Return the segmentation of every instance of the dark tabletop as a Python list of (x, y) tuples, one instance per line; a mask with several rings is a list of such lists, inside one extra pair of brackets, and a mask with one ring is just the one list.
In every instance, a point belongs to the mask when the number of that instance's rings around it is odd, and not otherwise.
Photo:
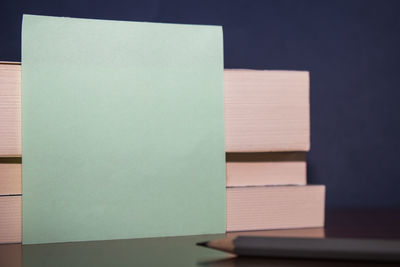
[[(103, 241), (29, 245), (14, 244), (0, 245), (0, 267), (28, 266), (33, 267), (92, 266), (98, 267), (105, 266), (312, 266), (399, 266), (394, 264), (334, 261), (298, 260), (276, 259), (250, 258), (237, 258), (232, 255), (197, 246), (196, 242), (226, 237), (222, 235), (211, 235), (176, 237)], [(331, 211), (326, 214), (326, 228), (286, 230), (247, 232), (246, 235), (252, 234), (272, 236), (299, 237), (315, 237), (319, 238), (332, 237), (380, 238), (389, 239), (400, 239), (400, 211), (371, 210), (367, 211), (348, 210), (346, 211)], [(228, 237), (239, 233), (229, 233)]]

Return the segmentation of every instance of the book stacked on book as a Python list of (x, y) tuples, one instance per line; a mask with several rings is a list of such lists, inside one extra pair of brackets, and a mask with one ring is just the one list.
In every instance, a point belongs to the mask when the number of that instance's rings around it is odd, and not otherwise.
[[(309, 73), (304, 71), (268, 71), (246, 70), (224, 70), (225, 106), (227, 193), (227, 231), (242, 231), (291, 228), (322, 227), (324, 223), (324, 210), (325, 186), (306, 185), (306, 154), (310, 146), (309, 97)], [(17, 63), (3, 62), (0, 66), (0, 237), (0, 243), (12, 243), (21, 242), (21, 93), (21, 65)]]
[(310, 147), (309, 88), (309, 73), (305, 71), (269, 71), (232, 69), (224, 71), (225, 116), (227, 164), (227, 231), (240, 231), (316, 227), (324, 226), (324, 215), (325, 187), (317, 185), (306, 185), (306, 153)]
[(19, 63), (5, 62), (0, 62), (0, 243), (12, 243), (21, 242), (21, 163), (21, 75), (21, 66)]

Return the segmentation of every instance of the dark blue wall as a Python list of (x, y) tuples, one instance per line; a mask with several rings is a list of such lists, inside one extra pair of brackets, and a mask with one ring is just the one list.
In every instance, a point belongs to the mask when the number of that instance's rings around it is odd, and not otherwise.
[(20, 35), (21, 17), (23, 13), (91, 18), (182, 23), (224, 25), (225, 68), (281, 69), (311, 70), (311, 97), (312, 149), (308, 156), (309, 166), (309, 183), (327, 184), (327, 206), (331, 208), (342, 207), (363, 207), (400, 208), (400, 109), (398, 105), (400, 97), (400, 1), (298, 1), (182, 1), (132, 1), (42, 0), (32, 1), (2, 0), (0, 4), (0, 60), (20, 61)]

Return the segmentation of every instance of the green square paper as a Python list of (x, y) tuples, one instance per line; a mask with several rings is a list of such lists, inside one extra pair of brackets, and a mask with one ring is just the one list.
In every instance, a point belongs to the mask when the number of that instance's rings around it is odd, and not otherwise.
[(95, 20), (24, 15), (22, 31), (22, 116), (23, 166), (23, 244), (151, 237), (221, 233), (225, 231), (225, 162), (223, 108), (223, 51), (222, 28), (218, 26), (207, 26)]

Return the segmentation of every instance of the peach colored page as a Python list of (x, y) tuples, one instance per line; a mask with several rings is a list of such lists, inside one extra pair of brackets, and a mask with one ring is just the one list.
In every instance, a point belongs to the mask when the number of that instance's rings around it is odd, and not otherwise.
[(225, 117), (226, 145), (226, 152), (249, 152), (290, 151), (308, 151), (310, 146), (309, 115), (309, 73), (305, 71), (268, 71), (246, 70), (224, 70)]
[(13, 63), (5, 63), (0, 62), (0, 157), (9, 156), (21, 156), (21, 65)]
[(282, 237), (290, 237), (313, 238), (323, 238), (325, 237), (325, 233), (324, 228), (321, 227), (317, 228), (307, 228), (295, 229), (273, 230), (250, 231), (230, 232), (225, 235), (232, 238), (239, 236), (259, 236)]
[(238, 186), (261, 185), (306, 185), (306, 162), (301, 162), (226, 162), (227, 180), (227, 186)]
[(0, 243), (21, 243), (21, 222), (22, 224), (21, 217), (21, 196), (2, 196), (0, 199)]
[(22, 194), (21, 193), (21, 164), (0, 164), (0, 195)]
[(304, 228), (311, 227), (323, 227), (324, 221), (325, 186), (319, 186), (314, 185), (310, 186), (275, 186), (253, 187), (237, 187), (227, 188), (227, 231), (245, 231), (275, 229)]

